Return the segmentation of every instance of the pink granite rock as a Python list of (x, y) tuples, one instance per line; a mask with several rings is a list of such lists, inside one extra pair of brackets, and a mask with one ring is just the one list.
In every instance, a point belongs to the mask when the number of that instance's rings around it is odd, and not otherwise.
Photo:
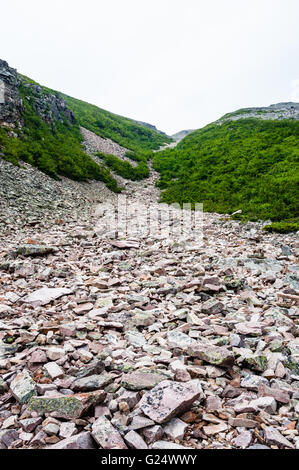
[(108, 419), (103, 416), (96, 420), (92, 427), (92, 435), (95, 441), (104, 449), (128, 449), (124, 441), (119, 432), (110, 422)]
[(167, 380), (160, 383), (149, 392), (145, 393), (142, 398), (140, 403), (140, 407), (144, 414), (157, 423), (165, 423), (178, 414), (190, 408), (190, 407), (196, 400), (205, 398), (199, 380), (192, 380), (186, 383), (172, 382)]

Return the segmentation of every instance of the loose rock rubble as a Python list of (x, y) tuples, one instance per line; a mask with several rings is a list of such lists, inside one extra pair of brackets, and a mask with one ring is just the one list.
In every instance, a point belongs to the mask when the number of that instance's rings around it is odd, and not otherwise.
[[(299, 448), (299, 409), (298, 266), (295, 261), (298, 248), (295, 234), (283, 235), (263, 233), (257, 223), (241, 224), (219, 214), (203, 214), (203, 244), (188, 240), (188, 235), (170, 238), (162, 234), (149, 235), (137, 230), (133, 239), (120, 234), (113, 238), (107, 230), (95, 230), (100, 220), (89, 207), (75, 214), (61, 213), (56, 221), (41, 209), (35, 222), (22, 224), (21, 215), (14, 226), (14, 211), (1, 226), (0, 303), (0, 448), (106, 449), (267, 448)], [(126, 196), (138, 204), (157, 204), (159, 194), (153, 183), (156, 176), (153, 171), (150, 179), (140, 183), (127, 183)], [(115, 195), (105, 193), (105, 199), (115, 204)], [(177, 223), (184, 215), (178, 210)]]

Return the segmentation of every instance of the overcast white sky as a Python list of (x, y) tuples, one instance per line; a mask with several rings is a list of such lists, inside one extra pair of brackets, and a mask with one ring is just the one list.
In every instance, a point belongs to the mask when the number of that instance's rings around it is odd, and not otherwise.
[(72, 0), (2, 0), (0, 4), (0, 58), (8, 61), (11, 66), (42, 84), (97, 105), (108, 110), (131, 118), (150, 122), (169, 134), (185, 129), (201, 127), (228, 112), (247, 106), (265, 106), (282, 101), (299, 101), (299, 0)]

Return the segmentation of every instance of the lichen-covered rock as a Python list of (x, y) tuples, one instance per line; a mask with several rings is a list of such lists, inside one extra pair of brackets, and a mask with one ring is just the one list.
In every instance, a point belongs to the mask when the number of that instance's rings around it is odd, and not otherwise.
[(27, 370), (22, 371), (24, 372), (19, 373), (11, 383), (10, 388), (12, 394), (17, 401), (23, 404), (28, 402), (33, 396), (37, 394), (36, 391), (36, 384)]
[(45, 256), (46, 255), (53, 253), (54, 253), (58, 250), (54, 247), (45, 245), (29, 244), (18, 246), (14, 253), (16, 255), (21, 255), (25, 257)]
[(3, 359), (8, 357), (12, 355), (17, 351), (18, 347), (17, 345), (11, 344), (0, 343), (0, 359)]
[(132, 318), (132, 324), (137, 327), (146, 327), (151, 325), (155, 322), (155, 318), (154, 317), (151, 313), (143, 312), (137, 312)]
[(188, 348), (196, 344), (196, 341), (192, 338), (188, 336), (188, 335), (177, 330), (172, 330), (167, 333), (167, 339), (169, 347), (172, 349), (176, 348), (181, 349), (186, 352)]
[(102, 402), (103, 402), (106, 396), (106, 392), (103, 391), (93, 392), (94, 393), (76, 394), (67, 396), (47, 397), (32, 397), (28, 405), (29, 410), (34, 411), (41, 415), (51, 412), (51, 413), (55, 412), (56, 418), (73, 419), (79, 418), (87, 412), (90, 407)]
[(141, 347), (145, 345), (146, 345), (146, 340), (143, 334), (137, 331), (131, 330), (126, 333), (126, 338), (129, 344), (130, 344), (136, 347)]
[(232, 367), (234, 363), (235, 359), (233, 353), (227, 349), (223, 347), (219, 347), (212, 345), (196, 342), (196, 344), (192, 344), (192, 346), (189, 346), (187, 351), (189, 356), (195, 357), (203, 360), (209, 363), (217, 366), (226, 367)]
[(245, 357), (243, 361), (245, 366), (246, 366), (250, 369), (261, 372), (265, 372), (267, 368), (268, 360), (266, 355), (264, 354), (253, 354), (247, 356), (249, 357)]
[(241, 386), (250, 390), (257, 391), (261, 385), (269, 385), (269, 381), (265, 378), (257, 375), (253, 375), (247, 374), (241, 381)]

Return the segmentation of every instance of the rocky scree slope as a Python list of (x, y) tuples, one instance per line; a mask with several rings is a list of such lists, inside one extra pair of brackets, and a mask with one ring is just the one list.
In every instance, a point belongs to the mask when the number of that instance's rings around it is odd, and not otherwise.
[[(3, 193), (8, 193), (11, 205), (0, 206), (5, 215), (0, 223), (0, 449), (27, 448), (95, 449), (126, 448), (140, 449), (299, 448), (299, 429), (298, 256), (298, 240), (294, 234), (263, 233), (261, 223), (241, 223), (214, 213), (203, 214), (203, 244), (180, 230), (184, 215), (179, 209), (173, 214), (171, 238), (164, 233), (148, 233), (146, 223), (141, 223), (130, 238), (124, 233), (115, 234), (110, 227), (117, 204), (117, 195), (108, 190), (102, 182), (77, 182), (64, 177), (56, 181), (26, 162), (21, 169), (4, 160), (0, 160), (1, 178), (6, 177)], [(133, 204), (126, 216), (128, 222), (132, 220), (136, 205), (157, 210), (156, 216), (164, 230), (167, 219), (163, 215), (164, 207), (158, 204), (159, 190), (155, 185), (156, 173), (152, 170), (146, 184), (127, 181), (124, 193)], [(99, 145), (113, 145), (98, 139), (87, 131), (85, 135), (85, 148), (93, 159)], [(25, 213), (28, 188), (32, 191), (34, 211)], [(118, 148), (119, 158), (126, 155)], [(46, 208), (51, 202), (55, 209)]]
[[(147, 224), (141, 224), (129, 238), (122, 232), (116, 238), (110, 226), (116, 202), (111, 199), (112, 207), (103, 211), (53, 223), (44, 218), (11, 233), (9, 237), (1, 234), (0, 299), (0, 448), (58, 448), (62, 449), (97, 448), (146, 449), (299, 448), (299, 417), (298, 268), (298, 241), (295, 236), (263, 233), (260, 224), (249, 222), (245, 224), (214, 214), (205, 212), (203, 222), (203, 244), (179, 229), (184, 215), (179, 209), (173, 215), (173, 235), (147, 233)], [(164, 228), (163, 206), (158, 203), (159, 190), (153, 186), (156, 174), (152, 173), (147, 186), (136, 182), (128, 182), (125, 193), (132, 203), (158, 209), (156, 216)], [(130, 221), (134, 212), (128, 211), (126, 218)]]
[[(82, 216), (87, 217), (92, 216), (98, 203), (116, 199), (117, 193), (111, 192), (102, 181), (75, 181), (62, 176), (58, 179), (54, 179), (30, 164), (23, 162), (18, 166), (0, 158), (0, 230), (3, 235), (8, 236), (13, 232), (29, 225), (33, 226), (43, 219), (50, 223), (54, 223), (58, 220), (76, 220)], [(111, 140), (102, 138), (87, 129), (80, 128), (83, 139), (83, 147), (85, 152), (97, 163), (104, 166), (103, 157), (108, 158), (110, 154), (115, 160), (125, 163), (131, 172), (138, 169), (139, 162), (135, 162), (127, 157), (128, 151)], [(130, 181), (112, 170), (111, 174), (119, 186), (123, 188), (130, 185)], [(101, 158), (96, 155), (101, 155)]]

